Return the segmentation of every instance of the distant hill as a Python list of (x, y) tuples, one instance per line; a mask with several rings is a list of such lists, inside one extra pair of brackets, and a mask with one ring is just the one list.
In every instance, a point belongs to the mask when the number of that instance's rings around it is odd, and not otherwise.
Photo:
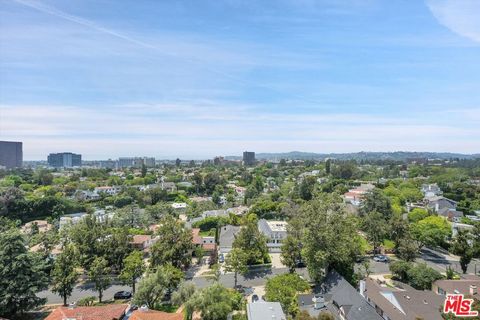
[[(367, 152), (345, 153), (312, 153), (308, 152), (292, 151), (293, 152), (281, 153), (257, 153), (256, 158), (260, 160), (278, 160), (282, 159), (291, 160), (323, 160), (329, 158), (343, 160), (392, 160), (403, 161), (407, 159), (416, 158), (441, 159), (447, 159), (454, 158), (467, 159), (480, 158), (480, 154), (465, 154), (441, 152), (407, 152), (403, 151), (389, 152)], [(227, 159), (241, 159), (241, 157), (235, 156), (228, 156)]]

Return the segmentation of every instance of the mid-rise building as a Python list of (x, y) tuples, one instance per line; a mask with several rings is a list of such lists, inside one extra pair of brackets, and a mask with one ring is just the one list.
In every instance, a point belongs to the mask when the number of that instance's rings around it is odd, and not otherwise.
[(48, 155), (47, 161), (50, 167), (62, 168), (80, 167), (82, 164), (82, 158), (80, 154), (77, 154), (69, 152), (65, 152), (61, 153), (52, 153)]
[(121, 168), (131, 167), (135, 168), (139, 168), (143, 166), (144, 165), (147, 167), (154, 167), (155, 165), (155, 158), (151, 157), (120, 157), (118, 161), (118, 167)]
[(255, 152), (252, 152), (247, 151), (243, 152), (243, 161), (244, 165), (254, 165), (255, 163)]
[(8, 169), (22, 167), (23, 157), (22, 142), (0, 141), (0, 167), (4, 167)]

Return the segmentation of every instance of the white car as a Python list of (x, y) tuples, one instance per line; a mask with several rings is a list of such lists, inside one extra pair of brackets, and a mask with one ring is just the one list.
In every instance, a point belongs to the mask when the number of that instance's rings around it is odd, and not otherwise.
[(385, 255), (375, 255), (373, 259), (376, 262), (388, 262), (389, 260), (387, 256)]

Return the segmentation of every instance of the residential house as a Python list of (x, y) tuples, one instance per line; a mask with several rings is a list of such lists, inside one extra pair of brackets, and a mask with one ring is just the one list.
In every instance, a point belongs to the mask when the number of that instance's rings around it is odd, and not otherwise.
[(443, 193), (442, 191), (437, 184), (423, 184), (421, 188), (422, 193), (423, 193), (426, 198), (437, 196), (441, 196)]
[(37, 228), (39, 233), (43, 233), (48, 231), (52, 229), (53, 226), (45, 220), (35, 220), (25, 224), (21, 229), (21, 232), (25, 234), (30, 234), (32, 230), (32, 228), (36, 225)]
[(264, 320), (268, 319), (281, 320), (286, 320), (287, 318), (279, 302), (270, 302), (260, 301), (256, 302), (247, 304), (247, 320)]
[(174, 182), (164, 182), (162, 181), (160, 185), (161, 189), (169, 192), (173, 192), (177, 190), (177, 188)]
[(455, 209), (448, 208), (445, 208), (441, 209), (437, 212), (439, 216), (442, 216), (446, 218), (450, 221), (456, 221), (456, 222), (460, 221), (460, 218), (464, 216), (462, 211), (459, 211)]
[(240, 232), (241, 228), (240, 226), (227, 225), (221, 227), (219, 237), (219, 253), (226, 254), (232, 250), (233, 243), (237, 234)]
[(372, 191), (375, 187), (374, 185), (370, 184), (361, 184), (360, 186), (349, 190), (348, 192), (344, 194), (344, 198), (345, 202), (349, 203), (356, 206), (360, 206), (361, 203), (363, 199), (367, 193)]
[(88, 215), (86, 212), (82, 212), (80, 213), (68, 214), (61, 217), (60, 216), (59, 223), (59, 229), (61, 229), (68, 225), (75, 225), (85, 217)]
[(375, 309), (358, 293), (354, 287), (339, 274), (333, 270), (326, 275), (322, 284), (318, 286), (314, 289), (314, 293), (304, 294), (297, 295), (297, 301), (300, 311), (307, 311), (312, 317), (316, 317), (323, 312), (332, 314), (336, 319), (349, 320), (382, 320), (382, 317), (376, 313)]
[(118, 320), (123, 319), (126, 310), (128, 306), (125, 304), (110, 304), (103, 306), (84, 306), (86, 307), (74, 306), (68, 307), (62, 306), (58, 307), (44, 319), (46, 320)]
[(234, 207), (226, 209), (226, 213), (229, 214), (231, 213), (237, 215), (242, 215), (249, 211), (249, 207), (245, 206), (237, 206), (239, 207)]
[(208, 253), (213, 251), (217, 249), (216, 248), (215, 237), (213, 236), (201, 236), (200, 233), (200, 229), (198, 228), (193, 228), (192, 230), (191, 228), (192, 234), (192, 243), (196, 246), (201, 246), (207, 254)]
[(129, 318), (129, 320), (183, 320), (184, 318), (183, 313), (170, 313), (159, 311), (154, 310), (150, 310), (144, 306), (132, 312)]
[(444, 301), (444, 297), (436, 294), (431, 291), (425, 291), (417, 290), (406, 284), (402, 284), (396, 287), (389, 287), (371, 278), (368, 278), (360, 282), (360, 294), (374, 307), (378, 314), (387, 320), (415, 320), (419, 319), (428, 320), (435, 320), (442, 319), (440, 311)]
[(425, 200), (427, 204), (427, 208), (434, 211), (438, 213), (446, 209), (456, 209), (457, 205), (456, 201), (447, 198), (442, 196), (435, 196), (431, 197), (425, 198)]
[(279, 253), (283, 241), (287, 236), (287, 227), (288, 223), (284, 221), (269, 221), (261, 218), (258, 222), (258, 228), (260, 232), (266, 236), (267, 240), (267, 246), (270, 251), (278, 251)]
[(73, 197), (78, 200), (83, 201), (93, 201), (98, 200), (102, 197), (99, 194), (93, 191), (87, 190), (77, 190), (74, 195)]
[(172, 203), (171, 206), (173, 209), (179, 210), (183, 210), (186, 209), (188, 205), (186, 204), (188, 203)]
[[(48, 252), (48, 256), (52, 259), (56, 259), (59, 254), (63, 252), (63, 249), (61, 244), (57, 244)], [(39, 252), (44, 252), (47, 250), (46, 249), (43, 243), (38, 243), (40, 244), (35, 245), (30, 248), (29, 249), (30, 252), (38, 253)]]
[(106, 194), (111, 196), (116, 195), (121, 192), (121, 187), (119, 186), (100, 186), (102, 187), (98, 187), (94, 188), (94, 193), (101, 194)]
[(194, 218), (190, 220), (190, 223), (193, 224), (196, 222), (201, 221), (206, 218), (211, 217), (227, 217), (229, 216), (226, 210), (220, 209), (218, 210), (213, 210), (205, 211), (198, 217)]
[(452, 237), (456, 237), (457, 235), (459, 230), (473, 230), (474, 228), (474, 226), (470, 224), (466, 224), (454, 222), (453, 224), (452, 222)]
[(150, 252), (150, 248), (158, 239), (158, 237), (154, 237), (153, 239), (151, 235), (135, 235), (132, 238), (130, 242), (135, 249), (139, 250), (144, 252), (144, 254), (148, 254)]
[(435, 281), (432, 285), (432, 291), (440, 295), (444, 296), (448, 294), (459, 294), (468, 295), (480, 300), (480, 277), (472, 275), (473, 276), (469, 276), (469, 279), (449, 280), (439, 280)]
[(236, 186), (235, 187), (235, 191), (237, 195), (237, 198), (243, 198), (245, 195), (247, 189), (246, 187)]

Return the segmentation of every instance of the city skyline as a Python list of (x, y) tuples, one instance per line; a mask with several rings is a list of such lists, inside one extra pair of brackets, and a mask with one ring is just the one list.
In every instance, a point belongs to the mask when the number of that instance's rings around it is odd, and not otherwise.
[(480, 21), (480, 3), (472, 0), (431, 0), (414, 2), (367, 0), (344, 1), (284, 0), (268, 4), (236, 1), (204, 1), (201, 5), (186, 1), (153, 3), (142, 2), (46, 1), (17, 0), (1, 3), (0, 12), (1, 27), (0, 42), (0, 140), (23, 141), (24, 160), (42, 160), (51, 152), (72, 151), (83, 155), (86, 160), (142, 155), (160, 158), (212, 158), (217, 155), (239, 155), (245, 150), (264, 152), (286, 152), (293, 150), (321, 153), (371, 151), (420, 151), (474, 153), (480, 152)]

